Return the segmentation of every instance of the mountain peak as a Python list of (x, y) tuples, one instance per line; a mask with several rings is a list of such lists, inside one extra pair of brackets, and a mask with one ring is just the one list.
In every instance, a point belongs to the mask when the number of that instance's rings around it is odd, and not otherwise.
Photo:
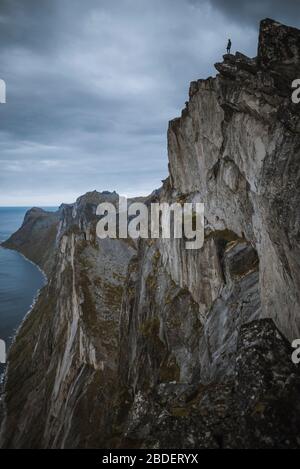
[(260, 28), (258, 46), (258, 58), (261, 66), (268, 68), (275, 68), (282, 73), (289, 71), (289, 66), (300, 68), (300, 30), (293, 27), (287, 26), (269, 18), (266, 18), (260, 22)]

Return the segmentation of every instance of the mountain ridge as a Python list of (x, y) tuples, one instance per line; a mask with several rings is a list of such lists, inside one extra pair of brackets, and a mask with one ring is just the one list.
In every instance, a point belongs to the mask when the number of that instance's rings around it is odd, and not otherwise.
[[(300, 334), (299, 189), (300, 110), (291, 100), (291, 82), (300, 72), (300, 31), (267, 19), (261, 22), (257, 58), (249, 58), (240, 53), (224, 55), (224, 62), (216, 64), (217, 77), (191, 82), (188, 102), (180, 117), (170, 121), (168, 131), (169, 176), (159, 191), (152, 194), (148, 200), (171, 203), (201, 200), (205, 205), (205, 243), (200, 250), (186, 251), (182, 240), (99, 240), (96, 235), (96, 206), (101, 200), (116, 199), (117, 193), (89, 193), (70, 205), (62, 205), (51, 221), (43, 212), (28, 213), (26, 225), (4, 245), (25, 251), (46, 268), (48, 283), (18, 334), (9, 355), (1, 439), (1, 447), (68, 448), (87, 447), (124, 448), (246, 448), (299, 447), (300, 411), (297, 397), (300, 389), (299, 368), (292, 363), (290, 341)], [(45, 238), (48, 248), (42, 252)]]

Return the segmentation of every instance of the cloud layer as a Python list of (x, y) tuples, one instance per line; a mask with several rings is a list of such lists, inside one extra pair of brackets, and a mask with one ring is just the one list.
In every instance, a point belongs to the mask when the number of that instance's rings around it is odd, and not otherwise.
[(146, 194), (158, 187), (167, 173), (166, 134), (168, 120), (178, 116), (186, 98), (189, 81), (214, 74), (213, 63), (219, 60), (225, 49), (227, 37), (231, 37), (234, 48), (251, 56), (256, 55), (258, 20), (268, 16), (300, 27), (298, 8), (295, 1), (273, 1), (169, 0), (85, 0), (0, 0), (0, 46), (1, 60), (0, 75), (7, 83), (7, 105), (0, 105), (0, 184), (1, 190), (0, 205), (55, 205), (61, 202), (70, 202), (88, 190), (114, 190), (127, 195)]

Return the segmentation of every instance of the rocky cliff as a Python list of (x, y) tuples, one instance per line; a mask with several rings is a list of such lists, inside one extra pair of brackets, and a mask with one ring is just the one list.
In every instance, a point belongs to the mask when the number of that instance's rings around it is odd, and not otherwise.
[(20, 230), (6, 243), (6, 247), (20, 250), (46, 270), (49, 282), (41, 292), (37, 303), (21, 328), (11, 349), (5, 388), (4, 419), (2, 423), (1, 443), (3, 447), (97, 447), (196, 448), (300, 447), (299, 366), (292, 364), (290, 340), (300, 337), (300, 154), (300, 106), (291, 102), (291, 81), (300, 76), (300, 32), (268, 19), (261, 22), (257, 58), (249, 58), (240, 53), (224, 56), (224, 62), (216, 64), (217, 77), (191, 83), (188, 102), (180, 117), (170, 122), (168, 132), (169, 176), (160, 190), (153, 193), (146, 201), (179, 202), (203, 201), (205, 205), (205, 242), (201, 250), (186, 250), (182, 240), (99, 240), (95, 233), (97, 205), (102, 201), (117, 202), (117, 194), (92, 192), (78, 199), (75, 204), (63, 205), (55, 215), (33, 209), (27, 214)]

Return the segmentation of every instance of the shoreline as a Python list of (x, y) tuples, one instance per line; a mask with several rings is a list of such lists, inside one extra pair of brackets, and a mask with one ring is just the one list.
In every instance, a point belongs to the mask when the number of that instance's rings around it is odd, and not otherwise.
[(44, 283), (36, 292), (33, 297), (32, 302), (21, 321), (17, 328), (15, 329), (10, 341), (9, 347), (7, 347), (7, 360), (5, 364), (3, 364), (4, 369), (2, 373), (0, 373), (0, 402), (1, 402), (4, 391), (7, 373), (8, 373), (9, 363), (8, 356), (9, 358), (9, 351), (11, 347), (15, 342), (18, 334), (21, 328), (31, 312), (35, 306), (40, 296), (42, 290), (48, 283), (48, 278), (46, 274), (41, 267), (31, 260), (24, 255), (23, 253), (16, 249), (10, 248), (3, 246), (2, 241), (0, 244), (0, 248), (11, 251), (16, 252), (28, 262), (35, 266), (39, 270), (42, 275)]
[(0, 242), (0, 246), (4, 249), (16, 252), (28, 262), (35, 266), (40, 272), (42, 274), (44, 282), (45, 282), (44, 285), (39, 288), (33, 298), (32, 302), (19, 325), (15, 330), (15, 332), (12, 338), (9, 349), (12, 346), (15, 341), (17, 335), (24, 322), (34, 307), (40, 295), (41, 291), (48, 283), (48, 278), (46, 274), (42, 268), (33, 261), (26, 257), (23, 253), (16, 249), (6, 247), (1, 243)]

